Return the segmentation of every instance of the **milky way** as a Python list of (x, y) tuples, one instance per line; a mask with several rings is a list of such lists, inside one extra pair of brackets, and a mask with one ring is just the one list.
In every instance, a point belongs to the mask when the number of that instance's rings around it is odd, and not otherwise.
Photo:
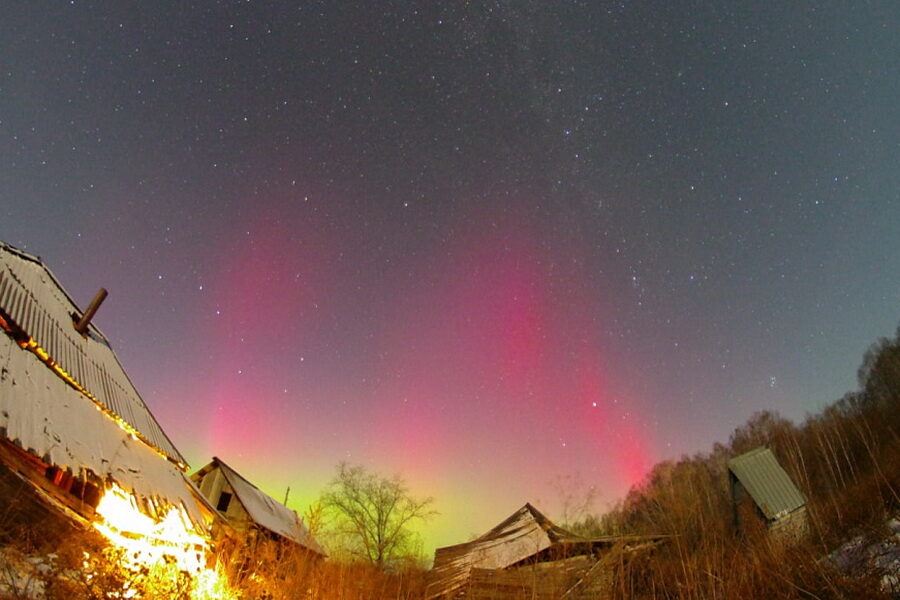
[(555, 514), (560, 477), (576, 477), (599, 490), (601, 504), (616, 501), (657, 461), (707, 449), (758, 410), (776, 410), (795, 420), (853, 389), (856, 368), (868, 343), (893, 331), (900, 316), (900, 111), (900, 8), (893, 2), (791, 4), (787, 6), (664, 3), (398, 2), (205, 3), (195, 8), (179, 2), (27, 5), (0, 14), (0, 239), (42, 256), (82, 306), (103, 285), (111, 294), (96, 318), (149, 406), (195, 468), (218, 454), (279, 499), (290, 485), (292, 505), (302, 511), (343, 459), (406, 477), (415, 493), (435, 496), (440, 513), (426, 539), (427, 546), (467, 540), (530, 500)]

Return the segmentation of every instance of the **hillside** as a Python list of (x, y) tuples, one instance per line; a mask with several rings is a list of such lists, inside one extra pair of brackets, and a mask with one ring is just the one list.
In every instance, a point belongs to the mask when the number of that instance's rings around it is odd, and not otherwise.
[[(897, 571), (900, 566), (900, 544), (895, 517), (900, 509), (900, 329), (893, 339), (881, 339), (867, 351), (858, 372), (859, 388), (797, 425), (771, 412), (759, 413), (735, 430), (727, 444), (716, 444), (710, 452), (656, 464), (642, 484), (631, 490), (626, 499), (607, 514), (571, 525), (582, 534), (652, 533), (670, 535), (672, 541), (650, 556), (633, 561), (618, 579), (614, 598), (876, 598), (890, 591), (898, 598)], [(807, 498), (808, 534), (796, 543), (774, 543), (763, 529), (738, 532), (729, 489), (727, 460), (759, 446), (768, 446)]]

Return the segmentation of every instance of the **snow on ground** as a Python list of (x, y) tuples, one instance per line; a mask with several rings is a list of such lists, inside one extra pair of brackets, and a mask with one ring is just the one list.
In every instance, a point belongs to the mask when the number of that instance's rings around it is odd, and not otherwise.
[(46, 561), (53, 561), (54, 555), (43, 557), (28, 556), (13, 547), (0, 547), (0, 597), (21, 599), (38, 600), (43, 598), (44, 587), (43, 578), (52, 568)]
[(887, 536), (874, 532), (860, 535), (843, 544), (826, 558), (843, 572), (855, 575), (873, 575), (880, 577), (882, 590), (900, 599), (900, 519), (894, 518), (886, 522)]

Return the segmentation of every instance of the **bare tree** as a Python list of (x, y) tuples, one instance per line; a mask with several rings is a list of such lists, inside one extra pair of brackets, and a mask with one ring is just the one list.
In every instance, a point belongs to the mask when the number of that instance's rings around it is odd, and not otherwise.
[(426, 521), (437, 514), (432, 508), (433, 498), (416, 499), (411, 495), (403, 479), (398, 476), (387, 478), (368, 471), (363, 467), (350, 465), (343, 462), (338, 465), (337, 474), (321, 497), (321, 505), (331, 514), (335, 526), (352, 544), (350, 550), (380, 568), (409, 555), (415, 544), (415, 537), (411, 527), (415, 521)]

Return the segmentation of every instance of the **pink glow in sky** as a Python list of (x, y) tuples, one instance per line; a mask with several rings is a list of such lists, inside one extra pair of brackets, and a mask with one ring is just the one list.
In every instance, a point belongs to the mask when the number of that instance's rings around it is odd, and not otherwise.
[(189, 450), (197, 464), (215, 454), (252, 473), (259, 473), (276, 497), (290, 484), (299, 503), (310, 499), (325, 484), (338, 460), (349, 460), (386, 473), (401, 473), (418, 493), (436, 496), (439, 510), (444, 499), (464, 496), (463, 490), (481, 490), (468, 515), (455, 507), (437, 520), (427, 537), (429, 544), (451, 543), (480, 529), (527, 501), (542, 501), (551, 511), (557, 500), (552, 482), (562, 476), (577, 475), (603, 491), (602, 500), (611, 502), (641, 477), (651, 463), (651, 444), (642, 426), (639, 400), (619, 395), (597, 331), (605, 300), (584, 283), (578, 241), (549, 243), (544, 231), (525, 220), (498, 222), (488, 214), (458, 228), (453, 241), (404, 265), (402, 274), (388, 267), (381, 277), (396, 285), (382, 285), (375, 296), (354, 295), (344, 282), (349, 275), (332, 257), (343, 245), (315, 228), (303, 226), (282, 214), (266, 214), (234, 231), (209, 250), (218, 258), (216, 270), (203, 286), (216, 301), (206, 305), (195, 338), (208, 357), (192, 398), (209, 418), (209, 427), (190, 439)]
[(435, 496), (441, 516), (429, 527), (429, 545), (464, 541), (530, 501), (555, 516), (554, 480), (572, 474), (599, 490), (602, 504), (620, 499), (654, 462), (707, 449), (760, 409), (798, 419), (853, 389), (860, 357), (871, 342), (897, 328), (898, 270), (889, 268), (900, 254), (896, 118), (896, 42), (881, 14), (845, 3), (823, 11), (698, 8), (684, 3), (599, 3), (343, 2), (179, 5), (177, 18), (161, 3), (29, 3), (0, 20), (5, 62), (0, 108), (0, 239), (41, 256), (83, 307), (102, 285), (111, 292), (95, 320), (166, 432), (195, 468), (216, 454), (280, 499), (289, 485), (296, 509), (316, 497), (342, 459), (405, 476), (416, 493)]

